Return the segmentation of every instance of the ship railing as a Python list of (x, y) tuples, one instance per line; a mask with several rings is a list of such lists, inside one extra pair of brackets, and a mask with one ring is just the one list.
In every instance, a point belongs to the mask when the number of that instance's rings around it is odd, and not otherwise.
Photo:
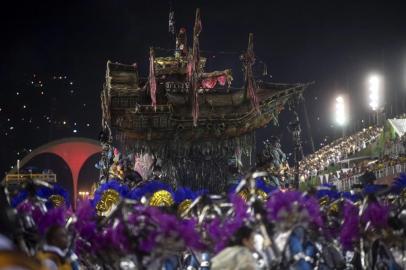
[(135, 108), (131, 109), (131, 112), (134, 113), (160, 113), (158, 112), (167, 113), (171, 113), (173, 112), (173, 108), (171, 104), (164, 104), (162, 105), (156, 105), (156, 107), (155, 107), (152, 105), (137, 105)]

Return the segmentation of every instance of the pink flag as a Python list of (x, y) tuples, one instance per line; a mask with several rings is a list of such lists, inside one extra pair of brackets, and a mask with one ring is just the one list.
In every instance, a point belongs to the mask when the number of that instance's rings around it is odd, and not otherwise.
[(149, 84), (150, 90), (151, 104), (154, 108), (156, 111), (156, 91), (157, 87), (155, 75), (154, 66), (154, 53), (152, 47), (150, 50), (150, 59), (149, 78)]
[(224, 86), (227, 81), (227, 76), (225, 75), (219, 75), (221, 76), (217, 77), (217, 81), (218, 81), (220, 85)]
[(203, 88), (209, 89), (213, 89), (216, 86), (217, 82), (217, 78), (215, 77), (208, 77), (210, 78), (203, 79), (201, 83)]

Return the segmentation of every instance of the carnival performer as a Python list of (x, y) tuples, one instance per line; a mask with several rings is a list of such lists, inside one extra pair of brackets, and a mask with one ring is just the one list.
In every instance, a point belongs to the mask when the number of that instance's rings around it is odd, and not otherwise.
[(256, 263), (252, 254), (255, 251), (253, 237), (253, 230), (251, 227), (244, 225), (235, 233), (234, 237), (230, 241), (229, 246), (223, 250), (212, 259), (212, 270), (233, 270), (252, 270), (256, 269)]
[(73, 270), (70, 262), (66, 259), (69, 243), (69, 238), (67, 230), (62, 226), (56, 225), (52, 225), (47, 231), (45, 238), (46, 243), (43, 245), (42, 249), (37, 254), (37, 256), (44, 264), (49, 270)]
[(14, 243), (13, 239), (15, 239), (17, 234), (16, 230), (17, 226), (15, 213), (8, 207), (3, 190), (0, 190), (0, 270), (45, 270), (42, 265), (40, 261), (35, 258), (27, 256), (26, 254), (17, 249)]

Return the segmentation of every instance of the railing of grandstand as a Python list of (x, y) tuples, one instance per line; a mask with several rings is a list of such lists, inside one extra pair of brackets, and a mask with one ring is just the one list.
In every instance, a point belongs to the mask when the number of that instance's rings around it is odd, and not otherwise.
[[(363, 174), (362, 173), (360, 174), (354, 175), (350, 177), (342, 179), (337, 179), (333, 181), (329, 181), (329, 183), (336, 185), (338, 190), (342, 191), (349, 190), (351, 189), (352, 185), (356, 184), (360, 184), (360, 179)], [(406, 172), (406, 163), (402, 163), (404, 164), (397, 164), (393, 166), (389, 166), (379, 170), (374, 171), (375, 175), (377, 179), (383, 178), (391, 175), (395, 175), (404, 172)]]

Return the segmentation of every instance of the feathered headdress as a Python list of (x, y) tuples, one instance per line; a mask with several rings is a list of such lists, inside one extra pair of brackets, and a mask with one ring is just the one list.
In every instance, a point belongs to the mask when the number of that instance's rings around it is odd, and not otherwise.
[(148, 182), (142, 186), (135, 189), (129, 194), (129, 198), (136, 200), (141, 201), (142, 197), (146, 196), (150, 196), (149, 199), (149, 206), (172, 206), (174, 203), (174, 193), (172, 188), (168, 185), (162, 182), (155, 180), (153, 180)]
[(177, 208), (178, 214), (182, 214), (192, 203), (197, 197), (203, 194), (207, 193), (207, 191), (203, 190), (195, 192), (194, 192), (190, 189), (186, 187), (180, 187), (175, 191), (174, 196), (174, 200), (177, 205)]
[(383, 229), (387, 227), (388, 225), (389, 211), (389, 207), (378, 202), (369, 202), (365, 210), (362, 214), (361, 217), (361, 221), (364, 225), (368, 225), (374, 229)]
[(289, 226), (295, 224), (304, 222), (312, 224), (322, 228), (323, 223), (319, 204), (315, 198), (313, 197), (304, 196), (302, 193), (295, 191), (289, 191), (287, 192), (278, 192), (274, 193), (266, 203), (268, 214), (268, 219), (272, 222), (285, 222)]
[(406, 173), (401, 173), (399, 177), (395, 179), (393, 183), (392, 184), (390, 189), (391, 193), (396, 194), (400, 194), (406, 190)]
[(22, 189), (13, 197), (11, 199), (10, 203), (13, 208), (16, 208), (23, 202), (28, 198), (29, 192), (27, 190), (23, 189)]
[(361, 194), (360, 193), (356, 193), (348, 191), (344, 191), (346, 192), (341, 192), (341, 197), (346, 199), (355, 203), (356, 202), (361, 201), (363, 198)]
[[(275, 191), (278, 189), (277, 188), (273, 186), (267, 185), (263, 179), (259, 177), (255, 179), (255, 193), (257, 197), (264, 201), (265, 201), (270, 193)], [(246, 202), (249, 198), (250, 194), (250, 190), (247, 188), (244, 188), (238, 193)], [(237, 188), (238, 184), (235, 184), (230, 187), (229, 192), (230, 193), (235, 193)]]
[(44, 213), (42, 212), (37, 210), (33, 212), (33, 218), (37, 226), (38, 230), (41, 235), (45, 235), (45, 234), (50, 227), (55, 226), (59, 226), (63, 227), (66, 223), (67, 218), (68, 214), (66, 209), (62, 207), (59, 207), (51, 209), (50, 210)]
[(67, 191), (59, 185), (58, 184), (54, 184), (52, 188), (46, 187), (39, 188), (36, 192), (36, 195), (41, 198), (47, 200), (46, 204), (48, 208), (61, 207), (65, 206), (65, 207), (69, 208), (70, 204), (69, 196)]
[(341, 197), (335, 186), (331, 184), (324, 184), (317, 187), (316, 197), (318, 198), (320, 206), (325, 206), (331, 201), (333, 201)]
[(365, 186), (363, 190), (363, 194), (366, 195), (380, 193), (380, 192), (384, 192), (387, 187), (388, 186), (384, 185), (371, 184), (366, 186)]
[(92, 252), (93, 243), (96, 243), (95, 239), (98, 232), (96, 220), (96, 213), (95, 209), (91, 204), (89, 200), (79, 201), (79, 203), (75, 213), (77, 218), (77, 220), (74, 226), (78, 236), (75, 243), (75, 250), (77, 254), (84, 254)]
[(214, 245), (214, 251), (218, 252), (225, 248), (233, 236), (244, 223), (247, 222), (249, 217), (248, 212), (248, 207), (245, 201), (239, 196), (235, 194), (230, 195), (230, 200), (233, 205), (234, 214), (233, 215), (222, 220), (220, 217), (217, 217), (212, 220), (204, 225), (205, 230), (206, 230), (209, 237)]
[(341, 227), (340, 236), (339, 235), (340, 242), (344, 250), (353, 250), (353, 244), (359, 241), (360, 237), (359, 224), (360, 221), (358, 208), (355, 205), (348, 201), (345, 200), (343, 208), (343, 223)]
[(122, 185), (121, 183), (116, 180), (110, 180), (99, 187), (95, 192), (92, 202), (93, 207), (95, 207), (98, 215), (104, 216), (109, 214), (114, 207), (114, 206), (118, 204), (121, 199), (126, 197), (129, 193), (129, 189), (126, 185)]
[(134, 239), (133, 243), (138, 251), (149, 253), (161, 249), (166, 249), (170, 246), (173, 252), (186, 247), (201, 250), (204, 246), (196, 229), (197, 222), (193, 219), (189, 220), (178, 220), (175, 215), (165, 213), (156, 207), (145, 206), (137, 205), (134, 209), (126, 221), (130, 232)]

